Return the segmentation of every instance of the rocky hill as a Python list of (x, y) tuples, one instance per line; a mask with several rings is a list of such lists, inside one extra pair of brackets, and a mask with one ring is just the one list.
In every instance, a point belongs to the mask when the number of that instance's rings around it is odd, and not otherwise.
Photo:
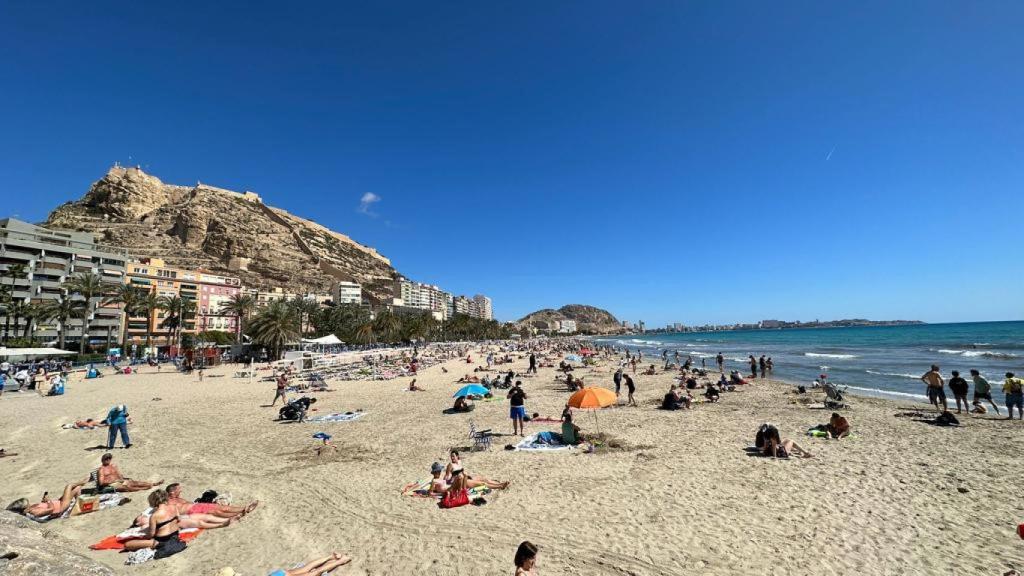
[(92, 232), (99, 243), (127, 249), (133, 256), (162, 258), (170, 265), (241, 278), (245, 286), (263, 288), (282, 287), (293, 293), (330, 293), (333, 283), (339, 280), (354, 281), (363, 285), (364, 293), (372, 299), (382, 301), (390, 299), (396, 273), (389, 260), (370, 248), (318, 224), (264, 204), (259, 196), (251, 192), (241, 193), (201, 184), (192, 187), (167, 184), (137, 168), (114, 167), (90, 188), (80, 200), (64, 204), (52, 212), (44, 226)]
[(551, 309), (544, 309), (530, 314), (516, 322), (521, 326), (528, 326), (542, 331), (558, 329), (556, 322), (564, 320), (574, 320), (577, 324), (577, 328), (580, 332), (597, 334), (617, 332), (621, 329), (621, 324), (612, 314), (602, 309), (587, 305), (569, 304), (557, 310)]

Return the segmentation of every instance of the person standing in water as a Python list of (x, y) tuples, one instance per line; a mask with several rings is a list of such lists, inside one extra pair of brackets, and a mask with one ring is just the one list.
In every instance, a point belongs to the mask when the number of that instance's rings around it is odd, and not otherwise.
[(719, 371), (724, 373), (724, 358), (723, 353), (719, 352), (716, 357), (716, 361), (718, 366)]

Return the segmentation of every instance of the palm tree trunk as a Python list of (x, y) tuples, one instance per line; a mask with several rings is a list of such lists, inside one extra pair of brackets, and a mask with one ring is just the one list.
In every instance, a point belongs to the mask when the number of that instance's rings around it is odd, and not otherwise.
[(60, 327), (58, 332), (59, 348), (63, 350), (65, 348), (65, 344), (66, 328), (67, 318), (60, 319)]
[(85, 354), (85, 350), (88, 338), (90, 318), (91, 303), (87, 302), (85, 313), (82, 318), (82, 334), (80, 340), (80, 354)]

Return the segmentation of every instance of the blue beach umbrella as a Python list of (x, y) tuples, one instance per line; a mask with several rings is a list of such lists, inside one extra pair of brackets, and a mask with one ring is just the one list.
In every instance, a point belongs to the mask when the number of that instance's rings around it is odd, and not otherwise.
[(471, 384), (466, 386), (465, 386), (456, 392), (453, 397), (455, 398), (473, 395), (485, 396), (489, 391), (489, 390), (483, 386), (478, 384)]

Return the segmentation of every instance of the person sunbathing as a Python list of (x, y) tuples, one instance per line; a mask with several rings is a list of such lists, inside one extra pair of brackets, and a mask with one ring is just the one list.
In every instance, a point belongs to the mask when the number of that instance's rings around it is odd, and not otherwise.
[(474, 405), (468, 402), (467, 397), (461, 396), (456, 398), (451, 411), (458, 412), (469, 412), (474, 409)]
[(336, 552), (329, 556), (308, 561), (302, 567), (294, 569), (279, 569), (270, 573), (269, 576), (319, 576), (330, 573), (337, 568), (352, 562), (350, 556), (340, 555)]
[[(230, 518), (223, 518), (207, 514), (181, 514), (180, 511), (178, 517), (181, 528), (190, 529), (213, 529), (226, 527), (234, 523), (234, 519)], [(149, 520), (154, 510), (150, 509), (134, 519), (134, 526), (144, 528), (149, 525)]]
[(470, 376), (468, 373), (461, 378), (456, 383), (479, 383), (480, 381), (479, 377), (475, 376)]
[(839, 439), (848, 436), (850, 433), (850, 425), (847, 419), (841, 416), (837, 413), (833, 413), (828, 424), (826, 425), (825, 430), (829, 439)]
[(408, 389), (410, 391), (425, 391), (425, 389), (416, 385), (416, 379), (413, 379), (410, 383)]
[(461, 461), (459, 453), (456, 449), (450, 452), (450, 461), (445, 470), (445, 480), (450, 484), (449, 491), (452, 491), (458, 476), (463, 488), (474, 488), (480, 486), (484, 486), (494, 489), (503, 489), (510, 485), (508, 481), (502, 482), (493, 480), (479, 476), (471, 476), (465, 473)]
[(764, 430), (763, 439), (762, 455), (777, 458), (787, 458), (791, 455), (797, 455), (804, 458), (809, 458), (813, 455), (798, 445), (792, 439), (781, 439), (777, 427), (769, 425), (768, 427), (762, 426)]
[(151, 482), (134, 480), (123, 476), (117, 466), (112, 463), (113, 454), (107, 453), (101, 457), (101, 466), (97, 472), (97, 488), (101, 490), (111, 488), (119, 492), (133, 492), (151, 489), (162, 484), (162, 480)]
[(106, 420), (102, 420), (98, 421), (91, 418), (83, 420), (79, 420), (71, 424), (66, 424), (62, 425), (62, 428), (67, 429), (94, 429), (98, 427), (104, 427), (108, 425)]
[(258, 500), (252, 502), (245, 506), (236, 506), (224, 505), (213, 502), (190, 502), (181, 497), (182, 490), (180, 483), (173, 483), (168, 485), (166, 490), (169, 502), (174, 505), (180, 514), (194, 515), (199, 514), (208, 514), (214, 517), (232, 519), (242, 517), (256, 509), (259, 504)]
[(436, 496), (443, 496), (448, 490), (448, 485), (441, 476), (445, 472), (445, 468), (440, 462), (434, 462), (431, 466), (431, 472), (432, 478), (429, 493)]
[(65, 513), (73, 504), (75, 500), (81, 493), (82, 486), (87, 483), (89, 479), (65, 486), (61, 497), (55, 501), (48, 498), (48, 493), (44, 492), (40, 502), (32, 505), (27, 499), (22, 498), (11, 503), (6, 509), (15, 513), (28, 516), (39, 521), (43, 521), (59, 517)]
[(178, 513), (174, 506), (169, 503), (166, 491), (158, 488), (149, 494), (148, 501), (153, 510), (146, 529), (144, 538), (124, 541), (124, 549), (129, 552), (144, 549), (156, 549), (156, 558), (164, 558), (182, 551), (186, 548), (179, 536), (180, 522)]

